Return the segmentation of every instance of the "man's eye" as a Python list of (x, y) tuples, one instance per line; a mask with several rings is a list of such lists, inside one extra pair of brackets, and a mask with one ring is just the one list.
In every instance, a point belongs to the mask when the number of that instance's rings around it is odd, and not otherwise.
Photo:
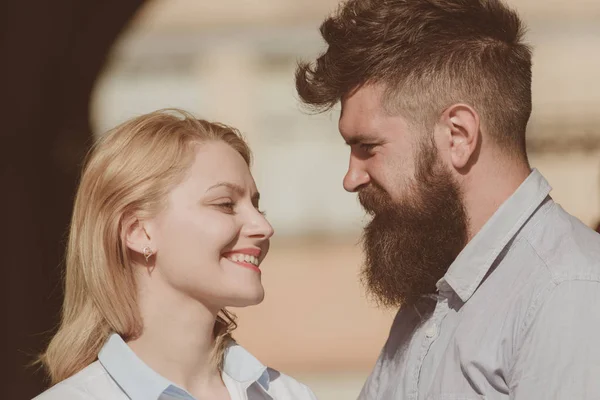
[(376, 146), (375, 144), (361, 143), (359, 146), (362, 151), (366, 151), (367, 152), (371, 150)]

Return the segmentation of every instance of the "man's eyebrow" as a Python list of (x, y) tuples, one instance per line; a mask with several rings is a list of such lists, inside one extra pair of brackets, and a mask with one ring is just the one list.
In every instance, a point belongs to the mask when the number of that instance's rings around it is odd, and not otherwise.
[(375, 140), (375, 138), (367, 134), (359, 134), (352, 136), (349, 140), (345, 140), (346, 144), (350, 146), (358, 144), (358, 143), (371, 142)]

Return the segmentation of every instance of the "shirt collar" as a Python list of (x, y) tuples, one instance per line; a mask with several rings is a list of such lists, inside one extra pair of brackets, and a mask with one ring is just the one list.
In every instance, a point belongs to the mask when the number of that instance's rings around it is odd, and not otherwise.
[(451, 265), (445, 275), (436, 285), (441, 292), (448, 284), (464, 303), (473, 295), (494, 262), (502, 251), (535, 212), (548, 196), (552, 189), (546, 179), (534, 168), (531, 173), (510, 198), (506, 200), (467, 245)]
[(264, 390), (268, 391), (269, 387), (270, 379), (268, 372), (267, 367), (263, 364), (244, 348), (236, 343), (232, 343), (225, 351), (224, 359), (223, 372), (236, 381), (240, 383), (250, 384), (254, 382), (259, 383)]
[[(140, 359), (123, 340), (120, 335), (113, 333), (108, 339), (99, 353), (98, 358), (100, 362), (112, 378), (128, 396), (132, 400), (151, 400), (159, 399), (162, 394), (166, 392), (178, 393), (180, 397), (187, 392), (153, 370)], [(259, 384), (264, 391), (268, 391), (270, 380), (267, 368), (251, 354), (240, 345), (233, 343), (225, 350), (223, 373), (246, 388), (255, 382)], [(194, 399), (190, 395), (188, 399)]]

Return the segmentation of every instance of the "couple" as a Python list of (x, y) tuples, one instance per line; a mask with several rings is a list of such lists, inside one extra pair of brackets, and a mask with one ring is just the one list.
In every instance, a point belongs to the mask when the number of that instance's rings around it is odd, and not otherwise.
[[(328, 48), (313, 64), (300, 64), (295, 75), (298, 94), (304, 102), (324, 112), (341, 101), (339, 129), (350, 150), (350, 165), (342, 183), (347, 191), (355, 192), (371, 219), (363, 233), (365, 263), (362, 276), (370, 293), (384, 306), (400, 308), (387, 341), (359, 398), (364, 400), (437, 399), (589, 399), (600, 397), (600, 236), (552, 202), (548, 182), (528, 164), (524, 136), (531, 109), (531, 52), (522, 41), (523, 28), (517, 15), (498, 0), (350, 0), (320, 26)], [(127, 121), (102, 137), (91, 151), (77, 192), (68, 246), (64, 304), (61, 325), (41, 359), (55, 385), (37, 398), (44, 400), (95, 399), (315, 399), (309, 388), (262, 364), (231, 338), (235, 323), (225, 308), (255, 305), (263, 299), (260, 265), (267, 254), (273, 230), (260, 210), (259, 195), (249, 168), (251, 151), (235, 129), (180, 113), (156, 112)]]

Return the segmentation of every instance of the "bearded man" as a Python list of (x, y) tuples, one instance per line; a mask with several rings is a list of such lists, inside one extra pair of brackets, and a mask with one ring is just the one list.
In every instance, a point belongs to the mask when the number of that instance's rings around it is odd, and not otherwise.
[(526, 128), (531, 112), (531, 50), (523, 41), (524, 28), (517, 14), (499, 0), (349, 0), (321, 24), (320, 32), (329, 47), (314, 63), (300, 63), (296, 72), (296, 88), (303, 102), (322, 112), (341, 102), (340, 132), (350, 149), (349, 168), (342, 184), (347, 191), (355, 192), (371, 219), (364, 231), (363, 242), (366, 261), (362, 276), (370, 294), (384, 306), (400, 308), (374, 370), (361, 391), (360, 400), (557, 399), (600, 399), (600, 236), (558, 206), (549, 195), (551, 187), (538, 171), (530, 167), (526, 150)]

